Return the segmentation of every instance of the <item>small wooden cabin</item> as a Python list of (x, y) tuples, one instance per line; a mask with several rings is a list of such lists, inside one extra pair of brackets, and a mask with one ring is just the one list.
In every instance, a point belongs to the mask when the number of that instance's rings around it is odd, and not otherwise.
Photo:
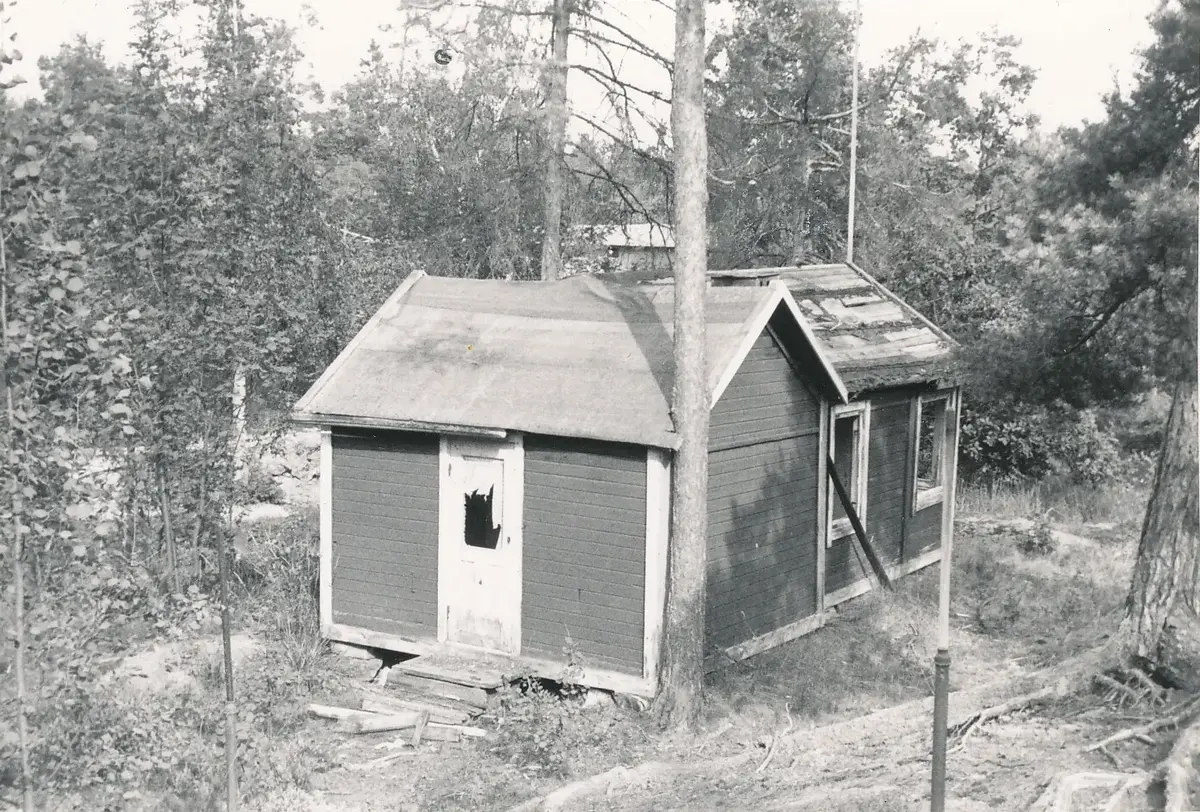
[(655, 223), (632, 223), (613, 226), (588, 226), (580, 229), (581, 233), (589, 235), (595, 246), (593, 253), (604, 270), (615, 272), (643, 271), (670, 272), (674, 247), (673, 228)]
[[(672, 453), (679, 445), (671, 418), (673, 284), (635, 284), (614, 276), (579, 276), (552, 283), (431, 278), (418, 272), (409, 276), (297, 404), (294, 419), (322, 427), (320, 611), (324, 634), (332, 640), (418, 654), (455, 647), (508, 656), (544, 677), (558, 678), (569, 660), (580, 665), (587, 685), (643, 695), (656, 693), (666, 579)], [(950, 464), (957, 437), (958, 390), (950, 373), (954, 342), (855, 266), (840, 265), (713, 273), (706, 298), (711, 413), (706, 657), (715, 666), (752, 655), (820, 627), (830, 607), (872, 588), (869, 549), (893, 578), (939, 561), (954, 489)], [(843, 488), (831, 487), (831, 460)]]

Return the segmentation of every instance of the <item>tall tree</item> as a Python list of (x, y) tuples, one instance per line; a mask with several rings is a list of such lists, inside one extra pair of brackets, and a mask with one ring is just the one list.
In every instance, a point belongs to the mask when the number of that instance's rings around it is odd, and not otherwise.
[(568, 56), (572, 0), (553, 0), (553, 21), (551, 58), (547, 73), (546, 104), (546, 148), (543, 187), (543, 235), (541, 259), (541, 279), (554, 280), (562, 276), (562, 240), (561, 229), (563, 216), (565, 160), (564, 151), (569, 113), (567, 96)]
[(1059, 149), (1047, 155), (1030, 228), (1042, 259), (1029, 285), (1030, 328), (1025, 337), (1029, 370), (1050, 380), (1047, 395), (1086, 401), (1115, 400), (1158, 383), (1174, 391), (1171, 414), (1142, 531), (1120, 639), (1134, 665), (1159, 666), (1169, 659), (1168, 632), (1179, 611), (1200, 609), (1198, 483), (1196, 392), (1197, 354), (1196, 300), (1197, 276), (1196, 196), (1200, 188), (1200, 156), (1196, 148), (1200, 125), (1200, 63), (1194, 57), (1200, 35), (1200, 0), (1165, 3), (1151, 19), (1157, 40), (1144, 52), (1140, 71), (1129, 95), (1110, 94), (1104, 120), (1063, 133)]
[(671, 118), (674, 153), (674, 220), (675, 238), (674, 361), (675, 369), (672, 414), (681, 443), (673, 461), (666, 611), (663, 642), (662, 679), (656, 712), (662, 724), (687, 730), (699, 720), (702, 694), (706, 568), (709, 405), (707, 378), (705, 295), (707, 284), (707, 142), (704, 94), (705, 46), (705, 0), (679, 0), (676, 7), (676, 27)]

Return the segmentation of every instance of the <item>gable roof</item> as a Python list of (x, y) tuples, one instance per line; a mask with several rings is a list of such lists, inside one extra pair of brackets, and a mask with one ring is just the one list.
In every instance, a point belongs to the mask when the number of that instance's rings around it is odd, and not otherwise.
[[(616, 276), (577, 276), (554, 282), (514, 282), (430, 277), (418, 272), (408, 277), (297, 404), (292, 417), (300, 422), (438, 430), (508, 430), (678, 448), (669, 406), (673, 384), (673, 286), (632, 285)], [(846, 390), (818, 348), (797, 306), (782, 284), (763, 287), (709, 287), (706, 296), (709, 388), (715, 402), (770, 319), (785, 319), (809, 347), (794, 347), (797, 356), (814, 358), (814, 382), (842, 401)]]
[(710, 272), (714, 285), (753, 285), (779, 281), (786, 285), (836, 370), (852, 393), (894, 386), (954, 380), (958, 342), (856, 265), (841, 263), (835, 264)]

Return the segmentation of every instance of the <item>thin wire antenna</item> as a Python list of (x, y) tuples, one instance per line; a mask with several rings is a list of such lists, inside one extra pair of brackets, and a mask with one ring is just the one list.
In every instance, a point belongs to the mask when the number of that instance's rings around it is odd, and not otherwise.
[(851, 125), (849, 171), (849, 182), (846, 258), (848, 264), (854, 261), (856, 190), (858, 133), (859, 47), (861, 24), (861, 0), (855, 0), (855, 18), (852, 75)]

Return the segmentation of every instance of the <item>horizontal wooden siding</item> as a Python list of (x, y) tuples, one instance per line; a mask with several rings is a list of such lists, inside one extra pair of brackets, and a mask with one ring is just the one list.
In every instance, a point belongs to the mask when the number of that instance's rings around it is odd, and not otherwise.
[(908, 470), (911, 464), (909, 438), (911, 404), (908, 400), (874, 403), (872, 407), (868, 474), (868, 513), (866, 529), (883, 561), (888, 564), (899, 562), (902, 556), (904, 520), (908, 505), (907, 494)]
[(763, 331), (712, 412), (710, 434), (708, 573), (706, 604), (707, 647), (726, 648), (767, 633), (813, 614), (816, 610), (818, 493), (817, 482), (820, 416), (819, 403), (795, 371), (770, 333)]
[(765, 330), (756, 341), (742, 365), (712, 411), (710, 423), (710, 448), (717, 449), (746, 445), (795, 436), (816, 430), (819, 425), (819, 408), (817, 400), (806, 390), (771, 335)]
[(817, 473), (818, 434), (807, 435), (710, 453), (708, 573), (706, 600), (706, 639), (708, 647), (726, 648), (769, 632), (813, 614), (818, 606), (816, 597)]
[(529, 435), (525, 439), (525, 481), (522, 625), (522, 652), (562, 661), (568, 637), (585, 664), (640, 675), (642, 671), (643, 649), (646, 525), (646, 450), (641, 447)]
[(911, 560), (939, 547), (941, 539), (942, 503), (938, 503), (919, 511), (908, 519), (904, 550), (904, 556), (906, 560)]
[(435, 638), (437, 633), (437, 579), (439, 442), (437, 435), (395, 432), (355, 433), (338, 430), (333, 435), (332, 528), (333, 532), (332, 607), (334, 622), (402, 636)]

